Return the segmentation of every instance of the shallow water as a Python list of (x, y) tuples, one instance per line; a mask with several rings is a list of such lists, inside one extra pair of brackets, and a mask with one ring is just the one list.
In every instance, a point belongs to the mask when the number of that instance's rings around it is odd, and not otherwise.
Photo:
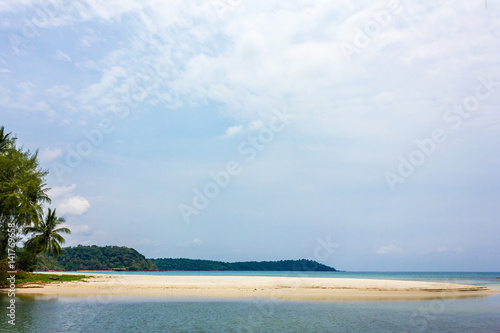
[[(16, 297), (16, 328), (7, 323), (8, 296), (0, 297), (0, 308), (4, 311), (0, 332), (99, 332), (500, 332), (500, 294), (486, 297), (463, 299), (438, 299), (430, 301), (313, 302), (278, 301), (274, 300), (205, 300), (158, 298), (129, 298), (125, 299), (100, 297)], [(326, 276), (336, 276), (341, 277), (413, 280), (464, 283), (493, 286), (497, 286), (499, 273), (390, 273), (358, 272), (354, 273), (327, 273)], [(238, 272), (234, 274), (211, 272), (211, 275), (322, 276), (326, 273), (310, 273), (304, 274), (277, 272), (261, 274)], [(186, 272), (153, 273), (153, 274), (172, 275), (185, 275)], [(200, 272), (193, 272), (188, 275), (200, 275)]]
[[(21, 298), (17, 301), (16, 325), (15, 332), (500, 332), (500, 297), (493, 296), (484, 298), (423, 301), (348, 302), (273, 302), (269, 300), (239, 301), (206, 301), (132, 300), (104, 302), (91, 298), (51, 298), (47, 299)], [(2, 331), (7, 331), (6, 325), (2, 325)]]

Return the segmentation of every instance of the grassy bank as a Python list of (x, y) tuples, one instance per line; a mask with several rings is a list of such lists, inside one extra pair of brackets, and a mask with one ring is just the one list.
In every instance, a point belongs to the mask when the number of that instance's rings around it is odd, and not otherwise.
[[(46, 283), (65, 282), (84, 281), (94, 276), (86, 275), (69, 275), (63, 274), (65, 275), (53, 274), (41, 274), (25, 272), (22, 271), (15, 274), (16, 280), (15, 278), (16, 285), (21, 287), (25, 284), (38, 283)], [(3, 287), (8, 287), (8, 281), (2, 281)]]

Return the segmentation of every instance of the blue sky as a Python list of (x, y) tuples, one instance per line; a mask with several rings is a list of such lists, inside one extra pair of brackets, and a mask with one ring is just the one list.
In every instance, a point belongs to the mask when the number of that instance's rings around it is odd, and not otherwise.
[(477, 1), (436, 1), (431, 4), (416, 4), (410, 1), (264, 1), (61, 1), (1, 1), (0, 124), (16, 134), (25, 148), (38, 151), (43, 167), (51, 170), (47, 180), (54, 206), (73, 231), (66, 245), (122, 245), (132, 247), (149, 257), (184, 257), (231, 261), (311, 258), (344, 270), (389, 270), (500, 271), (499, 185), (500, 19), (498, 3)]

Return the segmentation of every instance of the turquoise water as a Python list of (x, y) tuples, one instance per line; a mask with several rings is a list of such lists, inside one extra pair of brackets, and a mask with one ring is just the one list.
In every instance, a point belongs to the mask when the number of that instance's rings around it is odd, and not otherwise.
[[(74, 298), (44, 297), (18, 297), (16, 304), (16, 328), (9, 327), (4, 313), (0, 328), (1, 332), (188, 332), (500, 332), (500, 296), (495, 295), (486, 297), (463, 299), (415, 301), (329, 302), (308, 302), (278, 301), (269, 299), (233, 300), (205, 300), (158, 298), (144, 298), (112, 299), (89, 297)], [(330, 273), (308, 273), (266, 272), (265, 276), (316, 276), (412, 280), (465, 283), (494, 286), (498, 285), (499, 273), (394, 273), (380, 272)], [(201, 272), (177, 272), (159, 273), (151, 274), (180, 275), (197, 275)], [(265, 275), (252, 272), (231, 272), (231, 275)], [(9, 298), (4, 297), (0, 299), (0, 308), (5, 309)], [(210, 272), (209, 275), (229, 275), (221, 272)]]

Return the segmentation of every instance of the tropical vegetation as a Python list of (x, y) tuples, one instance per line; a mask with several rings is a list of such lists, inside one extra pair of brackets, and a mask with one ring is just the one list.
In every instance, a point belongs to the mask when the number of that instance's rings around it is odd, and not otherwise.
[(79, 245), (75, 247), (69, 247), (63, 248), (62, 254), (56, 259), (54, 255), (47, 256), (41, 260), (38, 265), (37, 270), (51, 270), (74, 271), (84, 270), (89, 271), (103, 270), (107, 271), (115, 269), (124, 269), (130, 271), (150, 271), (157, 270), (155, 265), (143, 255), (138, 252), (134, 249), (123, 246), (106, 246), (102, 247), (94, 245), (92, 246), (85, 246)]
[(67, 282), (86, 281), (94, 276), (89, 275), (55, 274), (49, 274), (45, 273), (41, 274), (25, 272), (21, 272), (16, 275), (16, 284), (27, 284), (40, 283), (63, 282)]
[(232, 262), (180, 258), (180, 259), (167, 258), (157, 259), (148, 259), (143, 255), (134, 249), (123, 246), (85, 246), (79, 245), (75, 247), (69, 247), (63, 248), (63, 253), (56, 259), (52, 254), (47, 256), (41, 255), (38, 261), (37, 271), (107, 271), (115, 269), (124, 269), (128, 271), (152, 271), (156, 270), (163, 271), (336, 271), (335, 268), (324, 265), (312, 260), (303, 259), (299, 260)]
[[(48, 171), (41, 168), (38, 159), (38, 151), (32, 152), (17, 146), (17, 138), (6, 132), (4, 126), (0, 126), (0, 266), (11, 271), (15, 271), (19, 269), (30, 270), (35, 267), (40, 253), (52, 253), (57, 257), (61, 252), (61, 244), (65, 243), (61, 233), (69, 233), (69, 229), (59, 226), (64, 220), (56, 216), (55, 210), (48, 210), (47, 218), (43, 218), (45, 205), (52, 203), (48, 195), (49, 188), (46, 183), (46, 178)], [(28, 238), (23, 249), (18, 246), (24, 236)]]
[(308, 260), (304, 259), (296, 260), (266, 261), (232, 262), (226, 262), (206, 260), (178, 259), (165, 258), (163, 259), (151, 259), (152, 263), (154, 263), (160, 271), (180, 270), (183, 271), (336, 271), (336, 269), (322, 264), (312, 260)]
[(43, 253), (47, 255), (52, 254), (56, 258), (62, 254), (62, 250), (61, 246), (65, 241), (61, 234), (62, 233), (70, 234), (71, 232), (68, 228), (59, 226), (65, 222), (65, 218), (58, 218), (56, 215), (56, 209), (52, 210), (49, 208), (46, 218), (38, 223), (38, 226), (31, 226), (24, 229), (25, 234), (29, 233), (33, 234), (32, 238), (25, 242), (25, 246), (28, 251), (36, 254)]

